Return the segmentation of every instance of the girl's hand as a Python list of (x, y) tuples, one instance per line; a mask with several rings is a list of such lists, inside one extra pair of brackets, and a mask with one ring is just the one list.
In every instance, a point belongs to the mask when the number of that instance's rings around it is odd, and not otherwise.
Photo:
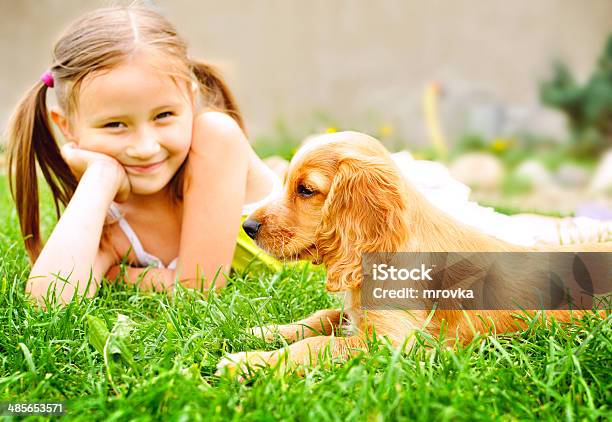
[(128, 197), (131, 189), (128, 177), (122, 165), (114, 158), (104, 154), (78, 148), (77, 144), (73, 142), (69, 142), (61, 147), (61, 154), (65, 162), (66, 162), (77, 179), (79, 181), (87, 169), (94, 165), (99, 165), (108, 166), (114, 170), (116, 174), (116, 192), (115, 201), (120, 202), (124, 202)]

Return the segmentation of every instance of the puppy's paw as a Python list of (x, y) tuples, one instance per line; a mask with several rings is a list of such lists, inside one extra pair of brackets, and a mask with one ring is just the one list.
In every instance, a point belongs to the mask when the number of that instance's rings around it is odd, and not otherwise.
[(244, 361), (246, 361), (246, 356), (245, 352), (236, 353), (230, 354), (222, 358), (218, 363), (216, 368), (217, 368), (215, 375), (220, 376), (226, 372), (232, 376), (235, 376), (239, 374), (239, 371), (243, 371), (247, 367), (243, 367)]
[(216, 375), (220, 376), (227, 372), (228, 374), (241, 380), (249, 377), (252, 373), (252, 371), (260, 367), (267, 366), (269, 363), (268, 353), (255, 351), (253, 352), (240, 352), (230, 354), (221, 359), (217, 365)]
[(282, 335), (279, 330), (279, 326), (275, 325), (268, 325), (266, 326), (260, 326), (249, 328), (248, 331), (249, 334), (256, 337), (261, 338), (263, 337), (265, 341), (269, 342), (273, 341), (276, 337), (276, 335)]

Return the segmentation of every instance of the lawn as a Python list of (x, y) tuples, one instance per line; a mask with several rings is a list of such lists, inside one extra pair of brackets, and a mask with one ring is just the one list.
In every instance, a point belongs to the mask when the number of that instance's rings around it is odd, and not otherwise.
[[(281, 347), (282, 341), (267, 345), (262, 339), (244, 333), (247, 327), (273, 322), (284, 323), (304, 317), (316, 310), (339, 304), (338, 299), (324, 292), (324, 273), (307, 266), (286, 269), (276, 274), (257, 268), (231, 278), (228, 286), (217, 294), (208, 295), (180, 289), (172, 299), (162, 294), (140, 292), (134, 287), (105, 284), (94, 299), (74, 302), (63, 308), (43, 311), (28, 303), (23, 293), (28, 264), (5, 179), (0, 176), (0, 343), (0, 401), (66, 401), (67, 414), (71, 419), (90, 420), (375, 420), (399, 419), (436, 420), (528, 420), (533, 419), (612, 420), (612, 317), (586, 316), (580, 326), (562, 326), (553, 322), (526, 330), (518, 336), (480, 338), (469, 345), (451, 351), (423, 334), (414, 348), (402, 354), (381, 344), (371, 344), (371, 350), (346, 362), (331, 362), (317, 369), (305, 368), (303, 376), (266, 369), (257, 372), (249, 382), (214, 376), (215, 366), (225, 352)], [(112, 330), (106, 360), (98, 350), (99, 331)], [(53, 225), (53, 213), (48, 198), (42, 212), (46, 234)]]

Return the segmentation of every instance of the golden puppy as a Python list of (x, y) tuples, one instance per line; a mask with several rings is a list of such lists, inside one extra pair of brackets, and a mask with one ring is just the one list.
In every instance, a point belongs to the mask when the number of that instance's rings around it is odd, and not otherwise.
[[(277, 332), (293, 345), (280, 350), (243, 352), (230, 355), (219, 362), (219, 369), (228, 366), (233, 369), (254, 365), (282, 363), (315, 363), (320, 352), (328, 347), (333, 357), (347, 356), (351, 351), (365, 346), (365, 340), (375, 332), (377, 337), (386, 337), (395, 347), (405, 344), (416, 330), (425, 330), (437, 336), (444, 321), (448, 334), (464, 342), (471, 340), (477, 333), (514, 331), (523, 327), (520, 320), (513, 317), (514, 311), (467, 311), (437, 310), (426, 324), (429, 311), (379, 310), (362, 310), (360, 302), (360, 288), (362, 280), (361, 255), (367, 252), (443, 252), (447, 251), (462, 252), (521, 252), (529, 249), (507, 243), (456, 221), (432, 205), (403, 179), (386, 149), (376, 139), (352, 131), (316, 137), (299, 150), (289, 166), (283, 195), (255, 211), (243, 225), (246, 231), (263, 249), (282, 259), (306, 259), (325, 264), (327, 271), (326, 289), (330, 291), (347, 293), (344, 310), (323, 310), (293, 324), (252, 328), (252, 333), (270, 338)], [(612, 251), (611, 243), (595, 245), (574, 245), (586, 250)], [(346, 336), (331, 336), (337, 327), (350, 322), (350, 333)], [(572, 317), (569, 311), (551, 311), (556, 319), (566, 321)]]

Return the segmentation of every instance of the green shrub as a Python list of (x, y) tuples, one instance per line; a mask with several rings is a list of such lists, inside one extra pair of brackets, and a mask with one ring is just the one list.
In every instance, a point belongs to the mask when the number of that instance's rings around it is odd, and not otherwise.
[(612, 147), (612, 33), (608, 38), (604, 51), (598, 61), (592, 74), (586, 83), (578, 84), (567, 65), (560, 61), (555, 62), (552, 79), (542, 83), (540, 87), (540, 94), (542, 102), (547, 105), (560, 110), (567, 116), (568, 122), (572, 137), (574, 153), (583, 156), (595, 156), (605, 149)]

